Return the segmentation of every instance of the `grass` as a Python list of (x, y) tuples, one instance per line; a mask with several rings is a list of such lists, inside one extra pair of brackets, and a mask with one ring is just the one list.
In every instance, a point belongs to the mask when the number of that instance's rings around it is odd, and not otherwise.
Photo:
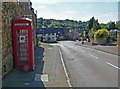
[(48, 43), (41, 42), (41, 45), (44, 45), (49, 47), (53, 47), (53, 45), (51, 45)]

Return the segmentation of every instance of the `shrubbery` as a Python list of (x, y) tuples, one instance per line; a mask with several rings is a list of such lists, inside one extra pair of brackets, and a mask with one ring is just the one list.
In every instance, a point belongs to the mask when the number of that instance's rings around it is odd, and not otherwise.
[(109, 34), (108, 30), (106, 29), (100, 29), (95, 32), (94, 33), (94, 37), (97, 39), (104, 38), (108, 38)]

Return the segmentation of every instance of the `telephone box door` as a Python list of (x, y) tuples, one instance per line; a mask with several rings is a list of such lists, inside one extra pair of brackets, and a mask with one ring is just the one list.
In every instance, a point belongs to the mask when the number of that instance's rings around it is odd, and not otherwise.
[(28, 42), (28, 30), (24, 30), (20, 29), (22, 30), (18, 30), (16, 31), (17, 43), (16, 41), (17, 45), (16, 43), (17, 49), (17, 55), (18, 61), (17, 59), (18, 63), (17, 61), (18, 65), (24, 65), (28, 64), (29, 60), (29, 55)]

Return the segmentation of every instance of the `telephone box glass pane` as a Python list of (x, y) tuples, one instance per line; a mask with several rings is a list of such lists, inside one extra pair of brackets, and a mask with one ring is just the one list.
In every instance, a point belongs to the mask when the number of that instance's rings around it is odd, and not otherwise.
[(29, 57), (28, 59), (29, 56), (28, 51), (28, 30), (26, 29), (19, 29), (19, 31), (18, 29), (16, 33), (17, 39), (17, 57), (18, 61), (17, 59), (19, 65), (23, 64), (27, 64), (28, 62)]

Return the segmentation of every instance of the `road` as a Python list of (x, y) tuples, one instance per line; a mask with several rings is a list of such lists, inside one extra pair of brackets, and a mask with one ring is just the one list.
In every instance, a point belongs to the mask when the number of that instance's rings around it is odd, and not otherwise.
[(118, 66), (118, 56), (113, 54), (106, 53), (104, 52), (91, 49), (75, 45), (77, 43), (73, 41), (63, 41), (58, 43), (61, 49), (61, 51), (67, 72), (70, 79), (70, 80), (72, 87), (118, 87), (118, 71), (120, 68)]

